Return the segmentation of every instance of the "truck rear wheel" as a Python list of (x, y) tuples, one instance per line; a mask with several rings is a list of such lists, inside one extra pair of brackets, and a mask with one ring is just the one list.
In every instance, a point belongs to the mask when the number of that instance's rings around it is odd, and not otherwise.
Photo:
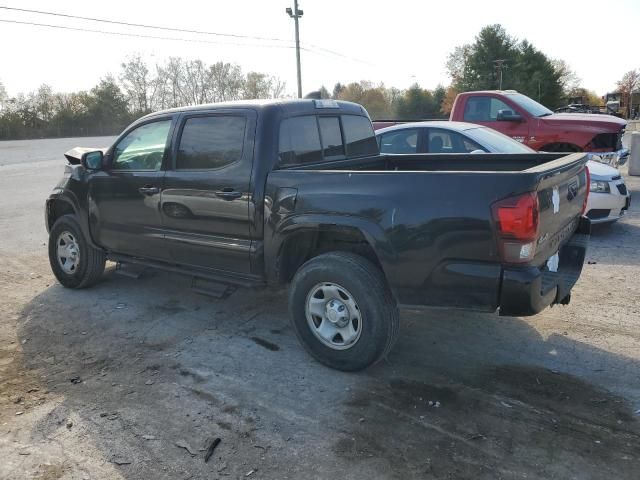
[(289, 307), (292, 323), (299, 339), (308, 352), (322, 363), (332, 368), (345, 371), (361, 370), (383, 359), (395, 343), (399, 327), (399, 312), (395, 301), (379, 268), (361, 256), (344, 252), (334, 252), (317, 256), (305, 263), (294, 276), (289, 293)]
[(52, 270), (57, 279), (64, 287), (77, 289), (91, 286), (99, 280), (105, 268), (106, 257), (104, 252), (91, 246), (86, 240), (78, 223), (73, 215), (63, 215), (54, 224), (50, 231), (48, 247), (49, 259)]

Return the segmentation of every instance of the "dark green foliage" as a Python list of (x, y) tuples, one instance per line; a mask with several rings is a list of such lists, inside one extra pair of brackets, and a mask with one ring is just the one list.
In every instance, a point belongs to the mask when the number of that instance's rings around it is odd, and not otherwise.
[(473, 44), (458, 47), (450, 54), (447, 65), (454, 87), (457, 91), (492, 90), (500, 88), (500, 70), (496, 64), (497, 59), (502, 61), (502, 90), (515, 89), (550, 108), (555, 108), (563, 104), (565, 95), (563, 78), (566, 74), (558, 64), (526, 40), (519, 42), (508, 34), (501, 25), (491, 25), (483, 28), (478, 35)]

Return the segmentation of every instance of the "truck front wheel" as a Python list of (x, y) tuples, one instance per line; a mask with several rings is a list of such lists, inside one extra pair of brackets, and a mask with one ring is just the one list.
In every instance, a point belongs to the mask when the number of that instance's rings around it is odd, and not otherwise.
[(295, 332), (307, 351), (319, 361), (332, 368), (345, 371), (355, 371), (363, 369), (383, 359), (391, 349), (397, 336), (399, 325), (399, 311), (382, 273), (374, 264), (359, 255), (343, 252), (333, 252), (320, 255), (306, 262), (297, 272), (292, 281), (289, 296), (289, 310)]
[(91, 246), (86, 240), (74, 215), (63, 215), (55, 222), (50, 231), (48, 249), (51, 268), (58, 281), (66, 288), (84, 288), (93, 285), (100, 279), (105, 267), (106, 258), (104, 252)]

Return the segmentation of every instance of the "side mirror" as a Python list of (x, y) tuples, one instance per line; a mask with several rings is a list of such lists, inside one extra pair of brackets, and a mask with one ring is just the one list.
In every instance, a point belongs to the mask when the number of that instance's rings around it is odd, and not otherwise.
[(497, 115), (497, 121), (503, 121), (518, 122), (522, 121), (522, 117), (518, 113), (514, 112), (511, 110), (501, 109), (503, 110), (498, 110)]
[(88, 170), (102, 170), (103, 152), (99, 150), (87, 152), (82, 154), (81, 159), (81, 164)]

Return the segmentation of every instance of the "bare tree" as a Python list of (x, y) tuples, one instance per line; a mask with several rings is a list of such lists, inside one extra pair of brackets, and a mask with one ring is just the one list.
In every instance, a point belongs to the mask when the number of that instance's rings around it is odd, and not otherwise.
[(622, 78), (617, 83), (618, 90), (622, 97), (625, 103), (627, 112), (627, 118), (631, 117), (632, 110), (632, 94), (637, 90), (640, 85), (640, 73), (636, 70), (632, 70), (625, 73)]
[(242, 97), (244, 99), (262, 99), (269, 98), (271, 85), (268, 76), (265, 74), (257, 72), (249, 72), (246, 76), (243, 88)]
[(569, 66), (567, 62), (561, 59), (554, 59), (550, 61), (556, 73), (563, 92), (566, 97), (571, 96), (572, 92), (579, 88), (581, 80), (573, 70)]
[(471, 45), (466, 44), (455, 47), (453, 51), (449, 54), (445, 66), (453, 84), (461, 82), (464, 76), (467, 61), (472, 49)]
[(151, 111), (151, 99), (154, 95), (155, 83), (150, 76), (148, 67), (139, 55), (130, 58), (125, 62), (121, 64), (122, 68), (122, 72), (120, 76), (120, 80), (130, 103), (132, 111), (136, 113), (143, 113)]
[(213, 101), (209, 78), (210, 74), (209, 70), (201, 60), (185, 61), (183, 69), (184, 73), (183, 92), (183, 96), (187, 104), (194, 105), (202, 104), (208, 101)]
[[(286, 82), (278, 77), (272, 76), (270, 79), (270, 94), (271, 98), (282, 98), (284, 95), (286, 87)], [(322, 98), (329, 98), (328, 90), (323, 86), (324, 91), (323, 94), (327, 96)]]
[(4, 86), (2, 82), (0, 82), (0, 111), (4, 108), (5, 104), (8, 100), (8, 95)]
[(213, 101), (223, 101), (236, 100), (240, 98), (244, 83), (244, 78), (241, 69), (238, 65), (220, 61), (210, 66), (210, 77), (211, 87), (213, 91)]
[(43, 84), (38, 89), (34, 97), (35, 108), (38, 116), (40, 119), (46, 122), (50, 121), (55, 113), (54, 95), (52, 89), (49, 85)]

